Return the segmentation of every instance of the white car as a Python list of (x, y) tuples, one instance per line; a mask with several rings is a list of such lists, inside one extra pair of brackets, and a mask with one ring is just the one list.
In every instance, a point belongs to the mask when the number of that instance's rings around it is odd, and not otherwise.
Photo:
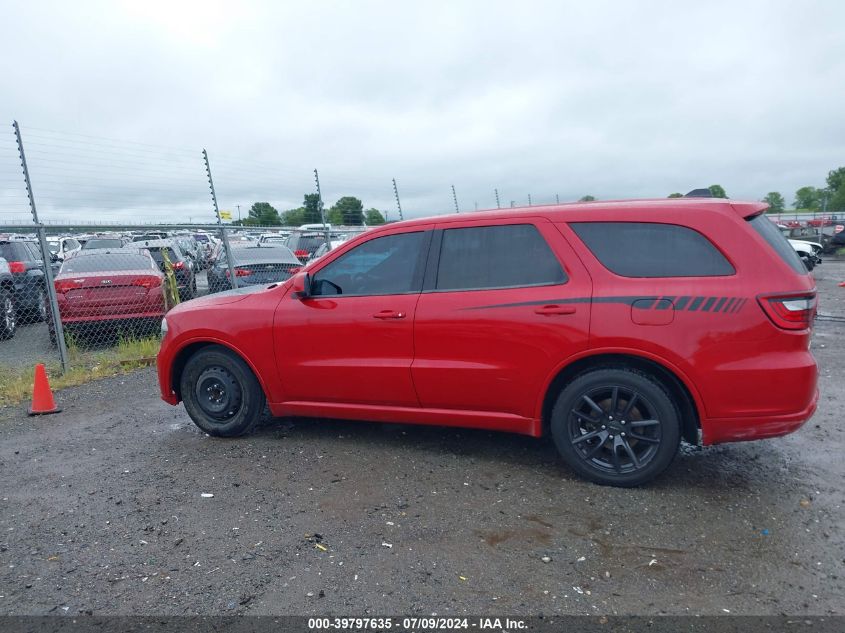
[(788, 238), (789, 242), (801, 258), (808, 270), (812, 270), (814, 267), (822, 262), (820, 255), (823, 247), (819, 243), (802, 240), (797, 240)]
[(46, 241), (49, 250), (54, 257), (54, 261), (63, 261), (80, 250), (83, 246), (78, 240), (72, 237), (48, 237)]

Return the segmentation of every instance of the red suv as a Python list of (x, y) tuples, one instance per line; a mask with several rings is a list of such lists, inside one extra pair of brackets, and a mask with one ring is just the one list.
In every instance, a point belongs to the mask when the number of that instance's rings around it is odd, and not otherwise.
[(223, 293), (178, 306), (167, 315), (158, 366), (162, 398), (175, 406), (181, 399), (195, 424), (213, 436), (235, 436), (250, 430), (267, 403), (272, 414), (471, 427), (552, 437), (566, 462), (582, 476), (603, 484), (633, 487), (664, 471), (677, 453), (680, 439), (703, 444), (774, 437), (794, 431), (813, 415), (817, 400), (817, 367), (809, 347), (816, 302), (815, 284), (793, 249), (764, 213), (766, 204), (691, 198), (530, 207), (407, 221), (373, 229), (342, 245), (283, 283)]

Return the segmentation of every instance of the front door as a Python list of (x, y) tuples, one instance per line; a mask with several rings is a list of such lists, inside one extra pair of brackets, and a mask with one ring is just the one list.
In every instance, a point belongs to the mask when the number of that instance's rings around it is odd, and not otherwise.
[(410, 367), (413, 357), (413, 335), (414, 313), (422, 283), (423, 269), (431, 232), (415, 228), (370, 239), (335, 257), (326, 254), (326, 264), (315, 267), (312, 273), (311, 296), (301, 300), (288, 296), (279, 303), (274, 321), (274, 341), (276, 357), (286, 401), (347, 403), (373, 405), (418, 407), (419, 403), (411, 380)]

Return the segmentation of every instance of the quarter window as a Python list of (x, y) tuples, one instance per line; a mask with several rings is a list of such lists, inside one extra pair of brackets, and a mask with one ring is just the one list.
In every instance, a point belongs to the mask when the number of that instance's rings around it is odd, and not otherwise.
[(556, 257), (535, 226), (527, 224), (448, 229), (443, 231), (436, 285), (436, 290), (464, 290), (506, 288), (560, 284), (566, 282), (566, 277)]
[(363, 296), (401, 294), (421, 291), (420, 258), (421, 250), (425, 241), (423, 232), (412, 232), (376, 238), (357, 246), (317, 272), (312, 283), (312, 295), (342, 295)]
[(573, 230), (605, 267), (620, 276), (636, 278), (697, 277), (733, 275), (735, 269), (719, 250), (702, 234), (688, 227), (669, 224), (634, 222), (583, 222), (570, 224)]

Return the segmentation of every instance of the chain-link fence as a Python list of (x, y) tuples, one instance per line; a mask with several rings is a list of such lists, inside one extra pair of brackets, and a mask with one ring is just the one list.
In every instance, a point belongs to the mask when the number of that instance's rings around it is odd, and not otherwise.
[(0, 369), (28, 370), (39, 361), (65, 370), (96, 365), (111, 354), (126, 362), (151, 362), (157, 347), (162, 317), (177, 304), (205, 295), (256, 285), (267, 285), (287, 279), (303, 265), (322, 255), (364, 229), (360, 227), (245, 228), (173, 225), (155, 227), (111, 226), (106, 230), (0, 224)]

